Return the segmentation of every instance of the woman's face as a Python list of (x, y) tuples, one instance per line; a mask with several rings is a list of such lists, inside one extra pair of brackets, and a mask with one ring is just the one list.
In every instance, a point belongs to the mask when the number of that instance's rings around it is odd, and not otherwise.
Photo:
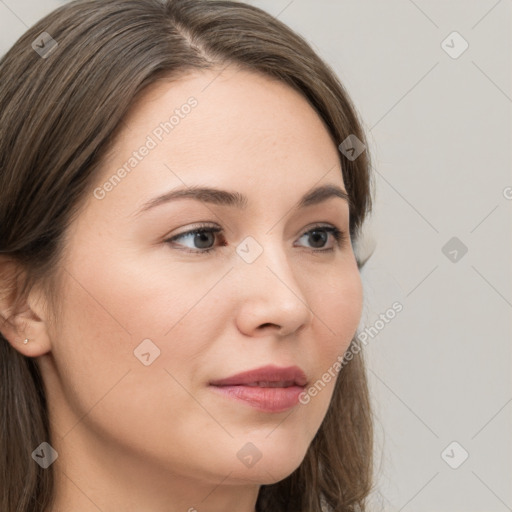
[[(121, 473), (136, 459), (141, 466), (213, 483), (271, 483), (284, 478), (299, 466), (328, 409), (334, 386), (333, 378), (306, 405), (298, 402), (298, 393), (311, 387), (345, 351), (357, 328), (362, 310), (362, 287), (349, 236), (349, 207), (340, 195), (317, 195), (298, 208), (300, 201), (318, 187), (331, 186), (345, 191), (338, 150), (317, 114), (302, 96), (287, 86), (250, 72), (229, 68), (217, 77), (218, 72), (193, 73), (177, 82), (164, 81), (152, 86), (132, 109), (86, 205), (69, 230), (63, 265), (62, 316), (49, 332), (51, 351), (39, 358), (49, 396), (49, 405), (61, 452), (77, 470), (80, 449), (106, 471), (111, 463)], [(253, 375), (224, 387), (210, 383), (269, 365), (301, 368), (308, 383), (298, 388), (294, 374)], [(143, 207), (166, 192), (191, 191), (201, 186), (230, 192), (177, 198)], [(339, 245), (330, 228), (346, 233)], [(196, 235), (186, 233), (198, 227), (212, 229)]]

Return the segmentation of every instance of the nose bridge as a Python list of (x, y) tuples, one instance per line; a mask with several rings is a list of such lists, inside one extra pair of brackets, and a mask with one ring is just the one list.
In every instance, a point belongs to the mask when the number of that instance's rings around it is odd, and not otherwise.
[(281, 284), (281, 287), (286, 288), (290, 294), (290, 288), (300, 296), (301, 292), (298, 285), (285, 250), (282, 243), (277, 234), (258, 235), (258, 240), (253, 236), (247, 236), (238, 246), (236, 250), (239, 256), (244, 262), (242, 267), (244, 274), (248, 279), (260, 282), (265, 286), (271, 283)]
[[(287, 255), (281, 239), (275, 232), (274, 234), (258, 235), (258, 239), (252, 236), (247, 236), (237, 247), (237, 253), (240, 258), (238, 271), (241, 279), (241, 296), (243, 297), (242, 318), (244, 318), (244, 310), (251, 319), (254, 328), (258, 325), (271, 323), (279, 326), (287, 332), (291, 332), (307, 321), (311, 312), (305, 296), (297, 279), (296, 274)], [(250, 308), (249, 313), (243, 308)]]

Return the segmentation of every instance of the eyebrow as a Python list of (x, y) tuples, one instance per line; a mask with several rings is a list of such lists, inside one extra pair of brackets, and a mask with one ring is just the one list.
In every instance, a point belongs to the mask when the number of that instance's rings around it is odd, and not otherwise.
[[(248, 201), (247, 196), (235, 191), (229, 191), (211, 187), (197, 186), (191, 186), (184, 189), (175, 189), (154, 198), (146, 202), (135, 213), (135, 217), (151, 209), (174, 200), (185, 198), (191, 198), (202, 202), (231, 207), (243, 210), (247, 207)], [(300, 209), (319, 204), (331, 198), (336, 197), (343, 199), (351, 208), (351, 202), (349, 194), (337, 185), (329, 184), (315, 188), (304, 195), (298, 202), (294, 208)]]

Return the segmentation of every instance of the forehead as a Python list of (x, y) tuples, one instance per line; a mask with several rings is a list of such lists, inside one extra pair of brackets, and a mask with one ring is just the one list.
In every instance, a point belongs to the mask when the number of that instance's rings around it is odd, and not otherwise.
[[(223, 70), (191, 71), (176, 79), (162, 79), (152, 84), (137, 98), (122, 123), (121, 136), (116, 139), (114, 146), (117, 151), (131, 152), (141, 137), (152, 133), (160, 127), (164, 130), (162, 143), (177, 154), (183, 148), (192, 157), (201, 153), (201, 148), (215, 149), (215, 143), (230, 140), (231, 144), (218, 147), (218, 151), (226, 153), (237, 148), (248, 151), (259, 146), (277, 146), (280, 141), (301, 142), (303, 152), (313, 145), (335, 146), (332, 136), (321, 118), (302, 94), (282, 82), (259, 73), (231, 66)], [(194, 101), (197, 105), (191, 109), (187, 105), (187, 101)], [(329, 147), (331, 156), (337, 153), (336, 147)], [(174, 126), (165, 127), (173, 117)]]
[[(131, 191), (141, 197), (139, 204), (153, 194), (173, 187), (204, 184), (233, 189), (245, 189), (247, 195), (251, 195), (251, 186), (265, 183), (274, 188), (288, 191), (296, 188), (296, 196), (326, 177), (344, 188), (338, 151), (330, 133), (321, 118), (304, 97), (286, 84), (257, 73), (233, 67), (222, 70), (191, 72), (175, 80), (161, 80), (151, 85), (136, 101), (125, 118), (111, 151), (105, 160), (101, 180), (106, 181), (120, 166), (129, 169), (128, 184), (120, 183), (116, 188), (127, 194)], [(142, 155), (133, 155), (143, 146), (152, 147)], [(126, 164), (131, 160), (133, 171)]]

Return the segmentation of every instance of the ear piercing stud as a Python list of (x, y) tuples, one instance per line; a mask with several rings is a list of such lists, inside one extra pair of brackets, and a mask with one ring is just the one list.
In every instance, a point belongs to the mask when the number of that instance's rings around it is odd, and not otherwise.
[(22, 342), (25, 344), (27, 344), (29, 341), (29, 339), (27, 338)]

